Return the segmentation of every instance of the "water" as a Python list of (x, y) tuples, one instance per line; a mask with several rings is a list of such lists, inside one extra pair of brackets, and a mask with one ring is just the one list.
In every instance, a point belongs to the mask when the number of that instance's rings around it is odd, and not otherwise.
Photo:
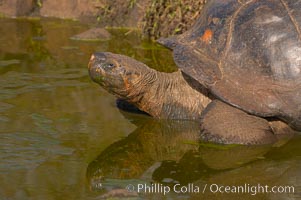
[(146, 116), (119, 111), (115, 104), (115, 98), (89, 79), (87, 71), (87, 64), (92, 53), (96, 51), (110, 51), (127, 55), (135, 58), (158, 70), (170, 72), (176, 69), (169, 51), (153, 43), (141, 40), (139, 34), (135, 31), (116, 29), (109, 30), (113, 36), (111, 40), (100, 42), (90, 42), (74, 41), (69, 38), (88, 29), (87, 25), (72, 21), (46, 20), (0, 19), (0, 195), (1, 199), (98, 199), (103, 195), (111, 196), (110, 191), (115, 191), (114, 196), (128, 195), (130, 199), (198, 199), (203, 198), (212, 199), (216, 198), (229, 199), (250, 199), (255, 197), (250, 194), (224, 194), (207, 191), (180, 193), (170, 192), (164, 196), (162, 193), (135, 194), (124, 191), (125, 186), (131, 185), (137, 189), (138, 184), (149, 184), (155, 182), (171, 188), (176, 184), (187, 185), (192, 184), (202, 190), (206, 184), (241, 185), (245, 184), (254, 185), (259, 183), (263, 185), (295, 185), (295, 194), (257, 194), (256, 197), (264, 199), (301, 199), (301, 137), (296, 137), (282, 145), (275, 147), (248, 147), (198, 144), (198, 124), (193, 122), (169, 121), (159, 121)]

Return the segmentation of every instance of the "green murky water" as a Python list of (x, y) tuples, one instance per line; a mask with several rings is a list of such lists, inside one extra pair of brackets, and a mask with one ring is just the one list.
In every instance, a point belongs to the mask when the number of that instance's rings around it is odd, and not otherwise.
[[(197, 141), (198, 133), (198, 124), (187, 122), (158, 121), (146, 116), (121, 112), (115, 107), (115, 98), (90, 80), (87, 71), (87, 64), (92, 51), (110, 51), (131, 56), (161, 71), (171, 71), (175, 69), (170, 52), (154, 44), (139, 40), (137, 32), (125, 30), (109, 30), (113, 36), (111, 40), (100, 42), (89, 42), (73, 41), (68, 38), (89, 28), (76, 22), (52, 20), (20, 20), (0, 19), (0, 199), (99, 199), (103, 194), (107, 197), (126, 196), (131, 199), (285, 199), (301, 199), (301, 137), (296, 137), (284, 144), (276, 147), (209, 146), (199, 145)], [(254, 189), (246, 194), (210, 192), (211, 184), (234, 186), (243, 185), (294, 186), (295, 193), (278, 193), (254, 194)], [(137, 190), (138, 184), (147, 184), (156, 183), (162, 188), (166, 186), (172, 189), (175, 184), (188, 185), (193, 188), (181, 193), (170, 192), (164, 196), (161, 191), (142, 193), (137, 196), (124, 190), (129, 184)]]

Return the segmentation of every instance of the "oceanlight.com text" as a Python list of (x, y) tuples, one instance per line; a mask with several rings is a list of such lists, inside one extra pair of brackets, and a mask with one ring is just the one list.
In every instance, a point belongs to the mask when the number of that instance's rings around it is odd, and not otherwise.
[(164, 185), (160, 183), (156, 183), (150, 184), (145, 183), (141, 184), (133, 185), (131, 184), (127, 185), (126, 189), (131, 192), (144, 193), (154, 193), (161, 194), (165, 195), (171, 192), (180, 194), (195, 193), (203, 193), (208, 192), (212, 193), (231, 194), (248, 194), (253, 195), (268, 193), (295, 193), (295, 187), (287, 185), (285, 186), (277, 185), (279, 186), (273, 186), (258, 184), (248, 184), (246, 183), (242, 185), (232, 185), (212, 184), (196, 185), (192, 183), (186, 185), (176, 184), (174, 186), (170, 186)]

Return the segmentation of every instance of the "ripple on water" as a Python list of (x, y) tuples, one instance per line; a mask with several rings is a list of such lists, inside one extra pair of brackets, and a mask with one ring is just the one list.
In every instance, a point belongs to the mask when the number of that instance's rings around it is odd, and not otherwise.
[(37, 113), (33, 113), (32, 115), (31, 113), (31, 117), (38, 130), (50, 135), (53, 137), (57, 137), (59, 136), (59, 132), (55, 129), (53, 125), (53, 121), (47, 118), (43, 115)]
[(2, 102), (0, 102), (0, 113), (10, 109), (14, 107), (14, 105)]
[(71, 155), (75, 151), (71, 148), (62, 146), (59, 141), (49, 135), (38, 132), (14, 132), (10, 133), (0, 133), (0, 143), (2, 144), (0, 147), (0, 161), (1, 159), (0, 171), (3, 172), (12, 171), (22, 169), (32, 169), (36, 167), (48, 159), (52, 156), (63, 155)]
[(10, 119), (4, 116), (1, 116), (0, 114), (0, 122), (2, 122), (6, 123), (10, 121)]
[[(88, 84), (87, 82), (83, 82), (79, 79), (83, 78), (87, 78), (87, 70), (82, 68), (80, 69), (63, 69), (55, 71), (48, 71), (41, 74), (31, 73), (9, 72), (1, 76), (0, 83), (0, 100), (15, 98), (17, 95), (26, 93), (42, 89), (52, 89), (58, 87), (76, 87), (87, 86)], [(1, 113), (1, 107), (0, 110)]]
[(10, 65), (19, 64), (20, 64), (20, 60), (14, 59), (10, 60), (0, 60), (0, 67), (5, 67)]

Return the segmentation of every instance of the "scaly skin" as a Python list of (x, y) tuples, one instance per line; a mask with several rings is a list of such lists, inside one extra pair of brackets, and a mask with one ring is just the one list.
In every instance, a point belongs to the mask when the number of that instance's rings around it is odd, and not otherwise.
[(180, 71), (172, 73), (165, 73), (156, 71), (148, 67), (144, 64), (128, 57), (110, 53), (97, 53), (92, 56), (89, 65), (89, 72), (92, 79), (114, 95), (131, 103), (143, 111), (156, 118), (173, 119), (199, 119), (203, 110), (211, 100), (207, 96), (206, 90), (200, 91), (195, 89), (190, 85), (189, 85)]

